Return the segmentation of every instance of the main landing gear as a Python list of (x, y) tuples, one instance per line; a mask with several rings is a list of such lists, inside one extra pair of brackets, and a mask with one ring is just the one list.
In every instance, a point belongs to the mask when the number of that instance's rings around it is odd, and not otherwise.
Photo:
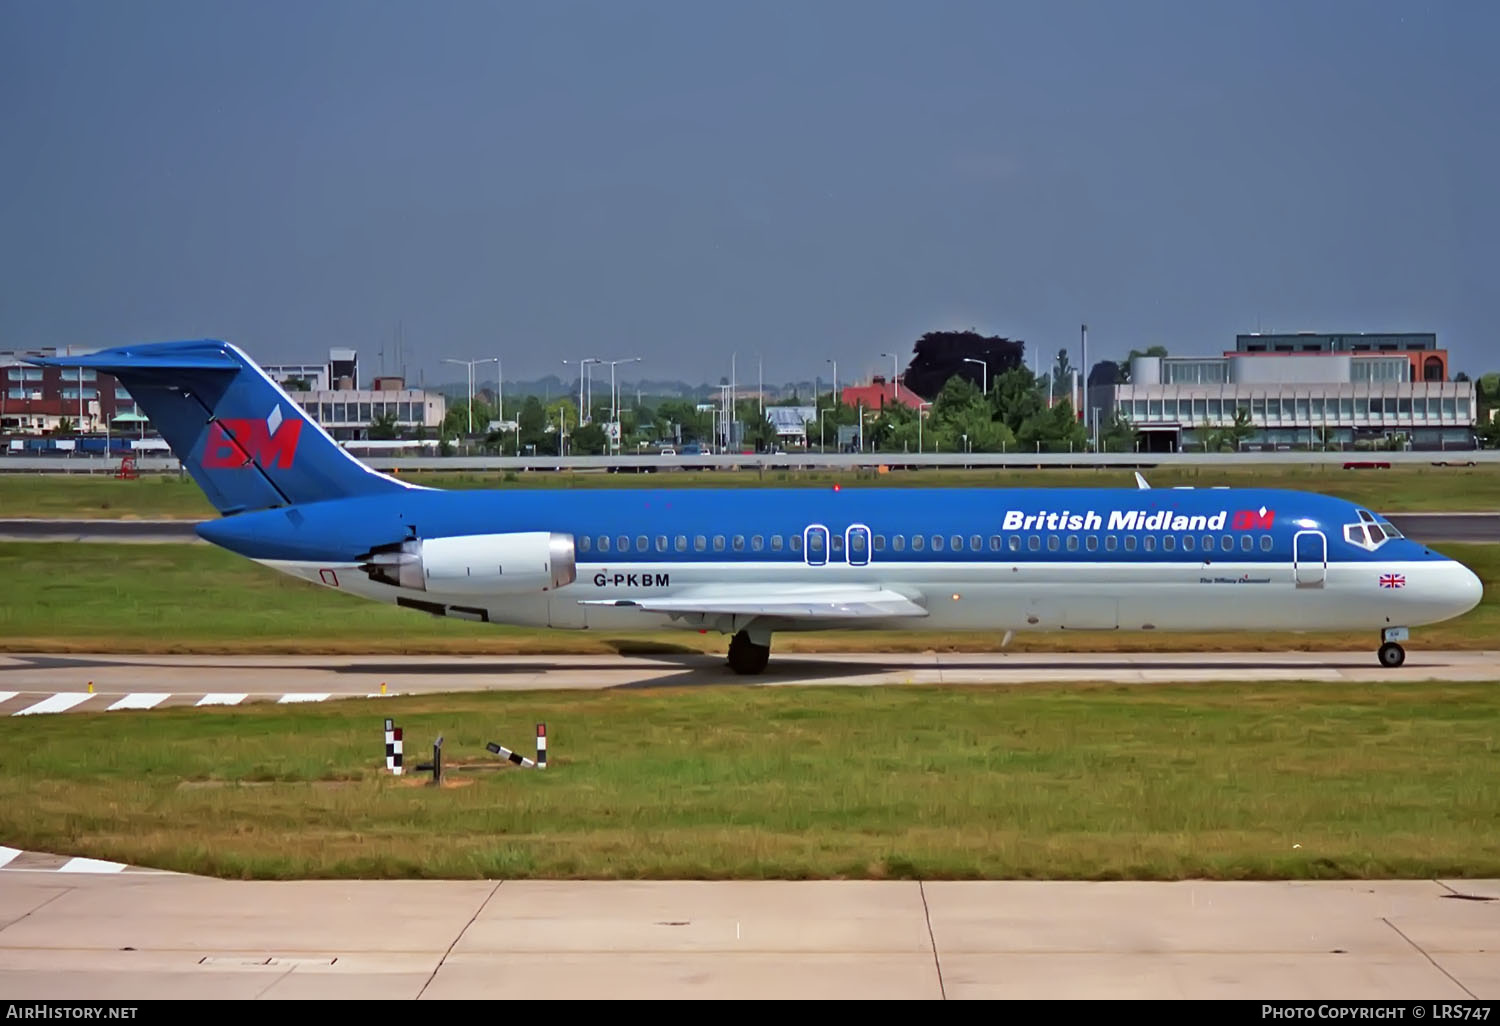
[(1378, 658), (1381, 665), (1387, 668), (1393, 668), (1401, 666), (1406, 658), (1404, 648), (1397, 642), (1409, 639), (1407, 628), (1388, 628), (1383, 633), (1383, 642), (1378, 651)]
[(745, 675), (759, 674), (764, 671), (768, 663), (770, 648), (769, 644), (758, 644), (752, 641), (747, 631), (741, 630), (732, 637), (728, 649), (728, 663), (731, 669), (738, 674)]

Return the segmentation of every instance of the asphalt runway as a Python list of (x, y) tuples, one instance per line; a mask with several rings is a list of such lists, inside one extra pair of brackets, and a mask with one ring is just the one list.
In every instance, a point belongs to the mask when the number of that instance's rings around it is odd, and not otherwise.
[(1487, 681), (1500, 679), (1500, 651), (1413, 651), (1400, 669), (1379, 667), (1374, 652), (1168, 653), (1062, 653), (774, 654), (766, 674), (740, 677), (728, 669), (722, 656), (696, 653), (653, 656), (589, 655), (565, 656), (132, 656), (57, 654), (0, 654), (0, 716), (181, 707), (220, 708), (258, 702), (292, 703), (483, 690), (503, 691), (715, 686), (1028, 684), (1082, 682), (1148, 685), (1191, 682), (1297, 681), (1388, 683), (1420, 681)]
[(1273, 882), (749, 881), (221, 881), (0, 849), (0, 966), (0, 997), (11, 1000), (288, 999), (1154, 999), (1492, 1001), (1500, 997), (1500, 881), (1454, 880)]
[[(204, 543), (194, 532), (195, 521), (151, 519), (109, 520), (96, 519), (64, 520), (14, 518), (0, 520), (0, 541), (142, 542), (146, 543), (177, 542)], [(1475, 513), (1418, 513), (1389, 515), (1388, 519), (1404, 534), (1416, 540), (1429, 543), (1452, 542), (1500, 542), (1500, 512), (1479, 512)]]

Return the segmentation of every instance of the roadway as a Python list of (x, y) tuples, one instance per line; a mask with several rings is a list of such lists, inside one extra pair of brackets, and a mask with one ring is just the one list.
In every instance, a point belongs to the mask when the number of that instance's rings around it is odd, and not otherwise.
[[(0, 541), (148, 542), (199, 542), (192, 519), (66, 519), (10, 518), (0, 520)], [(1389, 513), (1388, 519), (1407, 536), (1426, 543), (1457, 542), (1500, 542), (1500, 512)]]
[[(957, 999), (1233, 999), (1243, 1001), (1432, 1001), (1472, 1003), (1500, 999), (1500, 962), (1493, 954), (1500, 923), (1500, 880), (1416, 880), (1269, 882), (866, 881), (216, 880), (0, 848), (0, 916), (0, 997), (11, 1000), (144, 1002), (165, 999)], [(1431, 1008), (1457, 1019), (1463, 1010)]]

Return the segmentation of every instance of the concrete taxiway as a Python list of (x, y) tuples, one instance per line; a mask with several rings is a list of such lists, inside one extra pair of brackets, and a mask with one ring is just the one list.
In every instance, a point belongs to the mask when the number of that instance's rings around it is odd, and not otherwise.
[(1052, 653), (776, 654), (765, 674), (741, 678), (728, 669), (722, 656), (708, 654), (533, 656), (172, 656), (0, 654), (0, 715), (163, 708), (177, 706), (224, 707), (253, 702), (317, 702), (343, 698), (485, 690), (580, 690), (653, 687), (829, 685), (1115, 683), (1144, 685), (1193, 682), (1291, 681), (1387, 683), (1422, 681), (1487, 681), (1500, 679), (1500, 651), (1412, 651), (1401, 668), (1381, 668), (1372, 652), (1164, 653)]
[(994, 999), (998, 998), (1340, 1000), (1492, 1000), (1500, 998), (1500, 881), (1179, 882), (643, 881), (222, 881), (169, 874), (4, 869), (0, 880), (0, 995), (7, 999), (139, 1000), (169, 998), (547, 999), (760, 998)]

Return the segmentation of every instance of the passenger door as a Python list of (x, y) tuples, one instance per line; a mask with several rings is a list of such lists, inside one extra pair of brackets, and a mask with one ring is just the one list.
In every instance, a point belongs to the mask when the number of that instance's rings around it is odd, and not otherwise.
[(1303, 530), (1296, 533), (1293, 540), (1293, 567), (1295, 588), (1322, 588), (1326, 579), (1327, 567), (1327, 538), (1321, 531)]

